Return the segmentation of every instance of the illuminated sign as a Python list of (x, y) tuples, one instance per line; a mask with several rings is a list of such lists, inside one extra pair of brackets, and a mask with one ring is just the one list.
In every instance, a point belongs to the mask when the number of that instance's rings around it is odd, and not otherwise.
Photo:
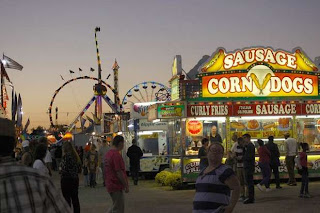
[(271, 48), (257, 47), (248, 48), (229, 53), (226, 52), (223, 48), (219, 48), (205, 64), (201, 66), (199, 72), (231, 71), (232, 70), (245, 70), (249, 68), (252, 64), (259, 63), (265, 63), (270, 65), (273, 69), (284, 70), (314, 71), (318, 70), (316, 65), (309, 59), (301, 49), (295, 48), (291, 53), (287, 51), (280, 50), (276, 50), (276, 51)]
[(178, 100), (179, 98), (179, 78), (176, 78), (172, 80), (171, 83), (171, 101)]
[(186, 135), (189, 136), (203, 136), (203, 125), (202, 121), (194, 120), (189, 120), (189, 118), (186, 122)]
[(201, 117), (220, 116), (230, 116), (232, 111), (232, 106), (230, 105), (201, 105), (197, 104), (195, 105), (188, 105), (187, 108), (187, 117)]
[(274, 103), (270, 102), (270, 103), (247, 103), (213, 104), (207, 104), (209, 103), (201, 104), (187, 104), (187, 117), (218, 117), (233, 116), (237, 117), (242, 116), (261, 116), (284, 115), (320, 115), (320, 103), (316, 102), (301, 103), (297, 102), (282, 102)]
[(273, 104), (269, 103), (271, 104), (237, 104), (233, 106), (233, 116), (246, 116), (273, 115), (297, 115), (301, 114), (301, 104), (297, 103), (292, 103), (280, 104), (282, 103)]
[(171, 106), (158, 106), (158, 119), (167, 118), (183, 117), (184, 115), (184, 105), (173, 105)]
[(202, 97), (274, 97), (297, 96), (318, 96), (318, 76), (313, 74), (282, 72), (276, 72), (266, 65), (256, 65), (247, 72), (230, 72), (223, 74), (219, 74), (202, 76)]

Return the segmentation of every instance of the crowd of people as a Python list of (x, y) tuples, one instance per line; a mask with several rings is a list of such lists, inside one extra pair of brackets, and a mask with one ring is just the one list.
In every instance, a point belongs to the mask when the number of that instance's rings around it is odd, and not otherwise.
[[(120, 153), (123, 149), (124, 145), (124, 138), (118, 135), (113, 139), (112, 144), (108, 144), (104, 139), (98, 151), (96, 145), (92, 143), (88, 143), (85, 148), (79, 147), (75, 147), (71, 141), (66, 141), (59, 145), (49, 146), (48, 141), (46, 137), (42, 137), (28, 141), (27, 139), (21, 143), (22, 149), (16, 148), (16, 135), (14, 123), (7, 119), (0, 119), (0, 193), (4, 196), (0, 196), (0, 212), (80, 212), (80, 204), (78, 196), (79, 184), (79, 175), (83, 173), (84, 177), (85, 186), (96, 187), (96, 177), (97, 171), (101, 170), (103, 177), (103, 184), (106, 188), (113, 202), (109, 212), (124, 212), (124, 193), (129, 193), (129, 186), (124, 161)], [(138, 185), (138, 173), (140, 169), (140, 160), (142, 152), (134, 139), (132, 145), (128, 150), (127, 155), (130, 160), (130, 170), (134, 181), (134, 185)], [(53, 171), (59, 171), (61, 192), (54, 185), (51, 178)]]
[[(24, 211), (39, 212), (80, 212), (80, 204), (78, 196), (80, 174), (84, 175), (85, 186), (95, 187), (97, 171), (102, 170), (103, 182), (112, 200), (113, 204), (109, 212), (124, 212), (124, 193), (129, 193), (129, 185), (124, 161), (120, 153), (124, 147), (124, 138), (119, 135), (113, 138), (112, 145), (103, 140), (98, 151), (96, 145), (89, 142), (86, 147), (74, 147), (70, 141), (63, 142), (62, 146), (53, 146), (49, 148), (47, 139), (43, 137), (36, 140), (22, 141), (22, 151), (16, 148), (16, 138), (14, 124), (9, 120), (0, 118), (0, 188), (7, 190), (1, 192), (4, 196), (0, 196), (0, 212), (20, 212)], [(198, 212), (211, 210), (215, 212), (232, 212), (239, 199), (245, 204), (255, 203), (254, 181), (253, 176), (256, 168), (255, 155), (256, 146), (252, 143), (250, 134), (245, 134), (240, 137), (232, 136), (234, 142), (224, 165), (222, 161), (225, 151), (221, 141), (221, 137), (214, 128), (215, 135), (209, 138), (202, 138), (202, 146), (199, 151), (200, 165), (201, 170), (196, 182), (196, 191), (193, 204), (193, 211)], [(288, 186), (297, 186), (294, 171), (296, 165), (302, 180), (299, 197), (304, 198), (310, 198), (308, 187), (308, 165), (307, 158), (308, 144), (304, 143), (300, 144), (302, 152), (298, 153), (298, 142), (288, 134), (285, 134), (286, 158), (286, 164), (289, 176)], [(279, 150), (271, 135), (266, 143), (258, 138), (257, 142), (258, 146), (257, 150), (259, 157), (258, 167), (261, 169), (262, 179), (256, 186), (259, 190), (267, 192), (273, 191), (270, 186), (271, 173), (274, 173), (276, 189), (281, 189), (279, 176), (280, 156)], [(130, 172), (135, 186), (138, 184), (138, 175), (140, 168), (140, 158), (144, 155), (134, 139), (132, 145), (127, 152), (130, 162)], [(61, 192), (54, 185), (51, 179), (52, 171), (59, 171)]]
[[(209, 146), (209, 138), (202, 138), (202, 146), (199, 150), (200, 165), (199, 163), (200, 173), (196, 183), (196, 194), (194, 198), (193, 208), (194, 212), (200, 212), (203, 210), (215, 212), (232, 212), (238, 200), (246, 204), (250, 204), (255, 202), (255, 198), (254, 175), (256, 168), (255, 154), (256, 148), (254, 144), (251, 140), (250, 134), (245, 134), (240, 137), (233, 135), (232, 140), (234, 143), (231, 149), (227, 154), (226, 164), (222, 164), (224, 149), (222, 145), (222, 140), (214, 140)], [(308, 177), (308, 171), (307, 152), (309, 147), (307, 143), (298, 143), (296, 139), (292, 138), (289, 133), (285, 133), (284, 137), (285, 141), (286, 153), (285, 163), (288, 170), (289, 179), (287, 183), (288, 186), (297, 186), (294, 170), (296, 165), (299, 174), (301, 175), (301, 186), (299, 194), (299, 198), (310, 198), (308, 187), (309, 180)], [(275, 181), (275, 189), (281, 189), (279, 173), (280, 159), (280, 153), (273, 136), (269, 136), (267, 144), (261, 139), (257, 139), (257, 150), (259, 158), (258, 167), (261, 171), (262, 179), (256, 186), (260, 191), (267, 192), (272, 192), (270, 185), (272, 172), (273, 172)], [(222, 138), (214, 130), (215, 137), (210, 136), (210, 139), (215, 138)], [(301, 146), (302, 151), (298, 154), (298, 146)]]

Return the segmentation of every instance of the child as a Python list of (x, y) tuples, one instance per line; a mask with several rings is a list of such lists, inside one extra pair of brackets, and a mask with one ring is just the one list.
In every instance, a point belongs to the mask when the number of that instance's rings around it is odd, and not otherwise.
[(308, 150), (308, 144), (306, 143), (301, 143), (300, 145), (302, 149), (302, 152), (299, 153), (299, 158), (300, 164), (302, 168), (299, 172), (300, 173), (302, 177), (301, 182), (301, 186), (300, 193), (299, 197), (303, 198), (309, 198), (311, 197), (308, 190), (308, 185), (309, 181), (308, 176), (307, 157), (306, 151)]

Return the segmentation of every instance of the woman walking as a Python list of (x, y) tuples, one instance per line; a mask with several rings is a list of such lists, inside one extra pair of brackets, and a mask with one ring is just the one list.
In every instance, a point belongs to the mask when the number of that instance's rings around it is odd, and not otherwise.
[(37, 169), (43, 174), (49, 176), (49, 171), (44, 161), (44, 159), (46, 155), (47, 150), (47, 146), (46, 145), (41, 143), (36, 146), (35, 153), (35, 160), (33, 164), (33, 168)]
[(70, 142), (64, 142), (62, 149), (63, 155), (61, 163), (61, 185), (62, 193), (65, 199), (68, 203), (71, 208), (71, 202), (72, 202), (74, 213), (79, 213), (80, 211), (80, 207), (78, 195), (79, 182), (79, 178), (78, 175), (81, 171), (81, 161), (79, 156), (73, 146)]
[(271, 175), (270, 160), (270, 156), (271, 156), (270, 152), (264, 144), (264, 142), (260, 139), (258, 139), (259, 148), (258, 149), (259, 158), (259, 162), (258, 164), (261, 169), (263, 177), (262, 181), (258, 184), (257, 185), (257, 186), (260, 191), (264, 191), (262, 187), (262, 185), (265, 185), (266, 189), (267, 192), (271, 191), (270, 187), (269, 182)]

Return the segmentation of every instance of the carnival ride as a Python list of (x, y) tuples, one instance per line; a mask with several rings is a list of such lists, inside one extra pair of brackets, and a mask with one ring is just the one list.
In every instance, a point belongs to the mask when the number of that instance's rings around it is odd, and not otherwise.
[[(73, 85), (70, 83), (78, 82), (84, 80), (95, 81), (94, 89), (94, 94), (87, 103), (80, 111), (75, 117), (69, 126), (67, 131), (71, 131), (75, 126), (77, 122), (82, 120), (82, 118), (93, 103), (95, 102), (94, 120), (96, 124), (100, 124), (102, 119), (102, 99), (108, 104), (114, 114), (123, 114), (129, 111), (131, 104), (140, 103), (166, 101), (170, 101), (170, 89), (164, 85), (160, 83), (153, 81), (146, 81), (138, 84), (129, 89), (120, 103), (119, 96), (118, 77), (118, 73), (119, 67), (116, 60), (112, 68), (114, 76), (114, 88), (107, 83), (101, 79), (101, 63), (98, 46), (97, 36), (97, 32), (99, 32), (101, 28), (97, 27), (95, 29), (95, 40), (97, 56), (98, 70), (98, 78), (92, 77), (87, 75), (73, 78), (64, 82), (54, 93), (53, 97), (51, 99), (48, 111), (49, 118), (51, 127), (55, 127), (57, 124), (57, 107), (56, 110), (56, 123), (54, 123), (53, 114), (53, 110), (55, 106), (56, 98), (60, 91), (68, 85)], [(111, 96), (115, 96), (114, 97), (112, 102)], [(109, 91), (109, 94), (106, 92)]]
[(124, 109), (126, 112), (129, 108), (130, 110), (130, 105), (137, 103), (146, 103), (153, 102), (166, 101), (170, 101), (170, 89), (164, 85), (160, 83), (152, 81), (147, 81), (138, 84), (129, 89), (122, 100), (122, 105)]
[[(122, 112), (122, 108), (119, 97), (118, 92), (118, 71), (119, 67), (116, 61), (113, 66), (114, 75), (114, 79), (115, 89), (101, 79), (101, 62), (99, 52), (97, 36), (97, 32), (100, 32), (100, 27), (95, 27), (95, 40), (97, 57), (98, 69), (98, 78), (91, 77), (87, 76), (83, 76), (71, 79), (67, 81), (61, 86), (56, 90), (51, 100), (48, 111), (51, 127), (55, 126), (53, 122), (52, 115), (52, 110), (55, 99), (60, 90), (70, 83), (75, 81), (87, 79), (97, 81), (93, 88), (94, 92), (93, 96), (77, 115), (69, 126), (67, 131), (71, 131), (89, 108), (95, 101), (95, 113), (94, 113), (96, 120), (96, 124), (100, 124), (102, 116), (102, 99), (109, 105), (111, 109), (114, 113), (118, 114)], [(114, 103), (110, 98), (107, 93), (108, 89), (114, 94)]]

